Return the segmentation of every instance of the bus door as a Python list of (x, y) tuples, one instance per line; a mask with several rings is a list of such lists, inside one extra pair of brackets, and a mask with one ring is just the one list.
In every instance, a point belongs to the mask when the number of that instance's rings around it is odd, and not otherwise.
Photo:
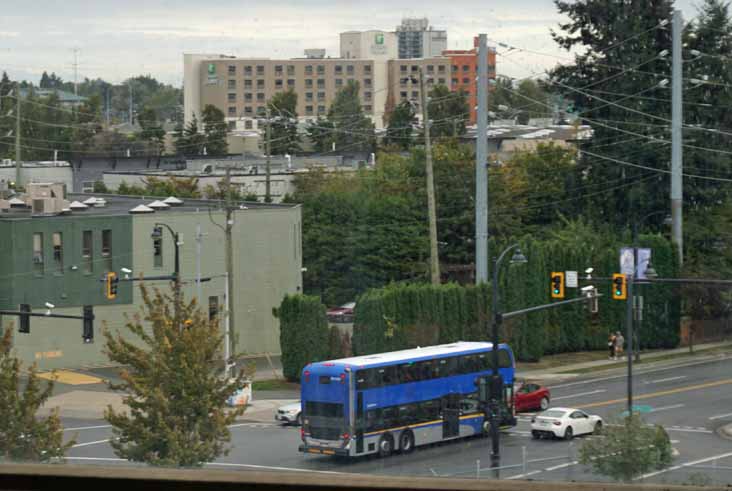
[(460, 400), (461, 398), (459, 394), (450, 394), (442, 398), (443, 433), (442, 438), (449, 438), (459, 436), (460, 408)]
[(356, 453), (362, 453), (364, 450), (364, 430), (365, 422), (363, 406), (363, 392), (358, 390), (356, 400)]

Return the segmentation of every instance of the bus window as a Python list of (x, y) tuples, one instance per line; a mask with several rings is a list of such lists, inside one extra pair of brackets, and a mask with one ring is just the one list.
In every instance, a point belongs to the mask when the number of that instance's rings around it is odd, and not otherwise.
[(397, 366), (389, 366), (378, 369), (380, 371), (382, 378), (382, 383), (381, 385), (385, 386), (392, 385), (398, 383), (397, 372)]
[(407, 405), (403, 405), (398, 407), (398, 416), (400, 424), (415, 424), (417, 421), (417, 411), (416, 404), (409, 404)]
[(382, 408), (367, 411), (366, 416), (366, 431), (368, 432), (375, 431), (383, 429), (383, 423)]
[(417, 380), (416, 373), (416, 365), (413, 363), (406, 363), (408, 364), (399, 365), (397, 372), (399, 383), (408, 383), (413, 382)]
[(367, 378), (368, 374), (367, 375), (368, 370), (359, 370), (355, 372), (356, 380), (356, 390), (362, 390), (368, 388)]
[(426, 361), (422, 361), (417, 363), (417, 371), (419, 374), (419, 380), (430, 380), (432, 377), (432, 363), (431, 359)]
[(392, 406), (393, 407), (388, 407), (383, 409), (383, 424), (385, 428), (389, 428), (397, 425), (398, 421), (397, 416), (398, 418), (398, 413), (397, 408)]
[(507, 350), (503, 349), (502, 349), (498, 351), (499, 365), (500, 368), (510, 368), (512, 367), (511, 360), (510, 356)]
[(309, 417), (318, 417), (341, 418), (343, 417), (343, 405), (335, 403), (315, 402), (307, 401), (305, 407), (305, 414)]

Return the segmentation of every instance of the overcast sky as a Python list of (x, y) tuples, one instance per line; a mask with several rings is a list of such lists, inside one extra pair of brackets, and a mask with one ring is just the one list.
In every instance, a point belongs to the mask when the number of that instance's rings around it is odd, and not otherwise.
[[(554, 46), (548, 31), (561, 20), (551, 0), (461, 0), (457, 2), (428, 0), (415, 1), (393, 0), (292, 0), (288, 1), (238, 0), (36, 0), (32, 1), (2, 0), (0, 4), (0, 70), (6, 70), (11, 77), (38, 81), (42, 71), (55, 72), (68, 81), (73, 79), (74, 48), (78, 48), (78, 71), (80, 79), (101, 77), (114, 83), (139, 74), (150, 74), (163, 82), (182, 85), (182, 52), (222, 53), (247, 57), (285, 58), (302, 56), (304, 48), (325, 48), (329, 56), (339, 56), (338, 33), (342, 31), (376, 29), (393, 30), (403, 17), (427, 17), (435, 28), (448, 30), (448, 49), (466, 49), (472, 47), (472, 37), (479, 32), (485, 32), (491, 40), (545, 53), (549, 56), (516, 51), (498, 59), (498, 73), (521, 78), (534, 74), (566, 60), (567, 54)], [(695, 0), (677, 0), (686, 20), (695, 14)]]

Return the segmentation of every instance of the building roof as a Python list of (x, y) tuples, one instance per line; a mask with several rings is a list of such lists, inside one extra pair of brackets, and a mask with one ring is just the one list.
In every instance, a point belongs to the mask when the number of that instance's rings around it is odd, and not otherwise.
[[(33, 87), (33, 94), (39, 97), (49, 97), (55, 94), (58, 98), (60, 103), (72, 103), (77, 104), (85, 102), (89, 99), (88, 98), (58, 89), (43, 89)], [(21, 98), (26, 98), (28, 95), (29, 89), (20, 89)]]
[[(547, 139), (569, 141), (576, 140), (584, 140), (592, 137), (592, 127), (585, 125), (576, 126), (572, 125), (551, 125), (543, 126), (521, 125), (499, 125), (497, 126), (489, 126), (487, 132), (488, 139), (503, 140), (511, 139), (520, 140), (545, 140)], [(476, 138), (477, 133), (477, 129), (473, 127), (467, 130), (465, 137), (471, 139)]]
[[(129, 215), (131, 210), (141, 205), (147, 207), (153, 202), (162, 198), (161, 197), (145, 196), (128, 196), (108, 194), (98, 194), (68, 193), (67, 200), (77, 202), (84, 202), (93, 197), (104, 201), (104, 206), (99, 207), (91, 204), (86, 209), (73, 207), (69, 213), (54, 216), (64, 217), (77, 216), (106, 216)], [(181, 198), (182, 204), (175, 206), (171, 206), (165, 209), (153, 211), (156, 216), (163, 216), (167, 214), (205, 212), (209, 209), (219, 210), (222, 203), (217, 200), (208, 200)], [(298, 204), (280, 204), (242, 201), (238, 203), (241, 210), (285, 209), (298, 207)], [(27, 219), (32, 216), (30, 208), (20, 210), (11, 210), (0, 213), (0, 220)]]

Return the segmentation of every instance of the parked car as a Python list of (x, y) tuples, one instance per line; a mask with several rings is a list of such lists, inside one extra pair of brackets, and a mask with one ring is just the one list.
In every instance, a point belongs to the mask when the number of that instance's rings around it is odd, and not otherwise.
[(517, 412), (532, 410), (548, 410), (551, 397), (550, 392), (547, 388), (535, 383), (525, 382), (515, 391), (514, 400), (514, 405)]
[(345, 323), (349, 322), (353, 322), (354, 310), (357, 302), (349, 302), (337, 307), (335, 307), (327, 310), (327, 317), (330, 322), (341, 322)]
[(287, 404), (279, 407), (275, 413), (275, 420), (285, 424), (302, 425), (302, 419), (301, 402), (298, 401), (293, 403)]
[(558, 407), (550, 409), (539, 414), (532, 418), (531, 429), (533, 438), (550, 437), (562, 438), (569, 440), (578, 435), (585, 434), (598, 434), (601, 432), (603, 423), (602, 418), (596, 415), (590, 415), (579, 409)]

